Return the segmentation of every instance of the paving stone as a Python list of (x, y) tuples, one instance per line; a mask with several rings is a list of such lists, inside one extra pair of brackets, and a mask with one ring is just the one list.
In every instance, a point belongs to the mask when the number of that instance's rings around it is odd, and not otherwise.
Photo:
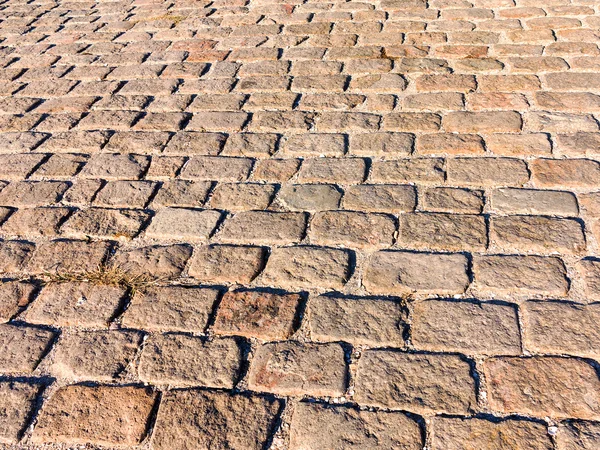
[(340, 156), (344, 154), (346, 147), (345, 136), (342, 134), (297, 134), (289, 137), (283, 144), (283, 152), (292, 156)]
[(395, 220), (388, 215), (357, 212), (338, 211), (316, 212), (311, 222), (310, 240), (313, 244), (330, 245), (334, 246), (341, 245), (353, 248), (387, 246), (391, 245), (396, 228)]
[(55, 335), (54, 333), (48, 330), (40, 328), (10, 325), (12, 324), (0, 324), (0, 372), (7, 374), (31, 374), (48, 351)]
[(128, 307), (121, 320), (124, 327), (156, 331), (202, 332), (208, 324), (210, 315), (219, 296), (219, 291), (215, 289), (198, 287), (168, 286), (151, 286), (140, 291), (136, 291)]
[(0, 304), (0, 322), (8, 322), (12, 317), (29, 304), (36, 289), (36, 285), (30, 282), (14, 280), (5, 280), (0, 285), (0, 296), (3, 300)]
[(329, 450), (344, 448), (352, 449), (369, 448), (391, 448), (407, 450), (414, 450), (422, 448), (420, 426), (413, 420), (402, 413), (360, 410), (348, 407), (333, 407), (321, 404), (300, 402), (295, 406), (290, 431), (290, 449), (297, 450), (301, 449), (314, 450), (318, 449)]
[(213, 328), (214, 333), (246, 336), (266, 340), (281, 340), (289, 338), (293, 334), (296, 315), (302, 299), (300, 295), (286, 293), (255, 290), (240, 290), (227, 292), (221, 300)]
[(487, 245), (487, 229), (484, 217), (476, 215), (464, 215), (437, 213), (416, 213), (412, 214), (403, 214), (400, 218), (400, 236), (399, 240), (403, 246), (417, 248), (444, 250), (456, 250), (485, 249)]
[(201, 156), (191, 157), (182, 170), (181, 177), (185, 179), (210, 180), (230, 182), (239, 182), (244, 181), (249, 177), (253, 164), (253, 160), (248, 158), (235, 158), (223, 157)]
[(137, 332), (123, 331), (77, 331), (62, 335), (53, 354), (53, 360), (49, 369), (54, 376), (72, 379), (106, 381), (111, 381), (121, 375), (134, 360), (138, 348), (142, 342), (142, 334)]
[(278, 287), (297, 289), (316, 287), (340, 289), (348, 280), (352, 272), (351, 262), (354, 254), (344, 250), (306, 246), (292, 246), (273, 249), (263, 273), (258, 282), (262, 284), (272, 285)]
[(221, 231), (218, 234), (220, 240), (224, 242), (250, 242), (254, 244), (287, 244), (296, 243), (302, 240), (304, 235), (307, 224), (307, 215), (303, 213), (290, 212), (244, 211), (237, 214), (230, 218), (226, 219)]
[(240, 366), (242, 362), (242, 350), (238, 341), (233, 338), (219, 338), (208, 341), (203, 338), (178, 334), (153, 335), (146, 341), (140, 360), (140, 377), (143, 381), (155, 384), (159, 383), (179, 386), (184, 385), (196, 385), (221, 388), (232, 388), (237, 380)]
[(591, 299), (600, 299), (600, 261), (594, 258), (588, 258), (580, 261), (578, 265), (578, 270), (581, 272), (587, 296)]
[(347, 374), (344, 351), (340, 344), (305, 344), (295, 341), (282, 341), (280, 342), (263, 344), (256, 351), (252, 361), (248, 380), (249, 386), (252, 390), (272, 392), (280, 395), (297, 396), (305, 394), (316, 396), (342, 396), (346, 390)]
[(210, 133), (186, 131), (179, 131), (171, 138), (164, 151), (167, 154), (200, 155), (210, 155), (215, 156), (222, 150), (227, 138), (226, 135), (219, 133)]
[(117, 239), (121, 238), (130, 239), (134, 238), (140, 231), (149, 218), (149, 214), (143, 211), (136, 210), (98, 208), (90, 208), (77, 211), (71, 216), (61, 228), (62, 232), (66, 235), (81, 238), (91, 237), (106, 238), (113, 238)]
[(232, 394), (226, 392), (198, 390), (174, 390), (166, 395), (159, 413), (153, 436), (153, 447), (159, 450), (187, 448), (191, 445), (202, 447), (213, 446), (220, 449), (229, 448), (242, 448), (250, 450), (259, 450), (263, 448), (274, 430), (282, 404), (281, 400), (254, 395)]
[(600, 178), (600, 163), (592, 160), (583, 159), (563, 160), (539, 159), (531, 162), (532, 181), (539, 187), (559, 188), (593, 188), (598, 185), (598, 181)]
[(433, 429), (432, 450), (458, 450), (464, 448), (465, 441), (474, 446), (482, 446), (491, 450), (501, 450), (507, 448), (529, 448), (533, 450), (550, 450), (554, 448), (545, 424), (524, 420), (516, 420), (510, 419), (498, 421), (493, 421), (474, 418), (450, 418), (436, 417), (433, 421)]
[(469, 301), (448, 301), (428, 300), (414, 303), (411, 312), (411, 341), (417, 349), (428, 351), (453, 351), (469, 354), (521, 354), (521, 349), (519, 323), (515, 306), (500, 303)]
[(85, 178), (125, 179), (134, 180), (139, 179), (149, 166), (150, 161), (147, 156), (128, 154), (99, 154), (93, 156), (80, 174), (80, 177)]
[(210, 202), (211, 207), (218, 209), (233, 211), (260, 210), (267, 209), (275, 193), (275, 185), (252, 183), (219, 183), (212, 192)]
[(114, 265), (132, 276), (151, 277), (149, 278), (164, 279), (175, 278), (181, 275), (189, 258), (191, 257), (192, 251), (191, 247), (185, 244), (177, 244), (175, 245), (156, 245), (120, 251), (115, 256), (112, 261)]
[(449, 414), (464, 414), (476, 407), (475, 382), (471, 376), (471, 366), (469, 362), (456, 355), (405, 353), (383, 350), (366, 350), (358, 362), (358, 371), (355, 384), (355, 398), (358, 404), (414, 411), (420, 413), (443, 412)]
[(152, 238), (173, 239), (193, 241), (199, 240), (202, 241), (207, 240), (217, 225), (221, 217), (221, 213), (214, 210), (205, 210), (174, 208), (162, 208), (157, 211), (145, 233), (146, 236)]
[(0, 191), (0, 204), (8, 206), (27, 206), (31, 207), (49, 205), (56, 203), (68, 188), (68, 184), (63, 182), (55, 181), (13, 181)]
[(462, 254), (448, 254), (422, 253), (399, 251), (379, 251), (372, 255), (363, 275), (363, 284), (368, 291), (375, 294), (394, 294), (405, 295), (414, 292), (425, 293), (450, 294), (459, 294), (465, 291), (469, 283), (467, 272), (467, 260)]
[(561, 450), (592, 449), (598, 444), (600, 436), (597, 423), (593, 422), (572, 421), (570, 422), (563, 423), (559, 430), (557, 437), (558, 445)]
[(149, 388), (106, 386), (93, 386), (73, 385), (61, 388), (47, 401), (37, 422), (32, 438), (33, 443), (60, 442), (75, 444), (91, 443), (101, 445), (138, 445), (146, 435), (146, 428), (155, 400), (156, 395)]
[(70, 214), (70, 210), (66, 208), (27, 208), (17, 210), (11, 215), (7, 221), (3, 223), (0, 229), (3, 234), (11, 236), (56, 236), (60, 226), (66, 217)]
[(345, 209), (360, 211), (366, 211), (394, 213), (412, 211), (416, 205), (416, 193), (414, 187), (407, 185), (367, 185), (363, 184), (348, 187), (345, 191), (343, 203)]
[(27, 265), (27, 271), (35, 273), (56, 273), (63, 274), (87, 272), (97, 270), (104, 262), (108, 253), (112, 246), (111, 242), (95, 241), (88, 242), (79, 240), (56, 240), (54, 241), (46, 242), (39, 245)]
[(41, 390), (40, 386), (38, 385), (15, 381), (2, 381), (0, 384), (0, 426), (0, 443), (5, 444), (17, 444), (23, 433), (34, 411), (36, 399)]
[(483, 365), (488, 386), (488, 396), (491, 409), (505, 413), (518, 413), (541, 417), (563, 418), (567, 417), (598, 420), (599, 411), (597, 395), (599, 382), (597, 374), (593, 367), (584, 361), (570, 358), (550, 357), (541, 357), (523, 358), (513, 357), (488, 359)]
[(529, 173), (526, 165), (524, 161), (516, 159), (504, 158), (457, 158), (447, 160), (448, 181), (453, 184), (465, 186), (521, 186), (529, 181)]
[(435, 187), (426, 190), (420, 193), (422, 200), (422, 206), (429, 211), (443, 212), (472, 213), (476, 214), (481, 213), (484, 205), (484, 196), (482, 191), (461, 188)]
[(539, 214), (552, 215), (577, 216), (579, 212), (577, 200), (574, 194), (570, 192), (542, 190), (501, 188), (493, 191), (491, 198), (491, 205), (493, 209), (501, 213), (510, 214)]
[(598, 304), (580, 305), (568, 302), (548, 301), (539, 302), (530, 300), (523, 305), (523, 321), (525, 329), (525, 344), (527, 348), (537, 352), (548, 354), (559, 353), (593, 358), (597, 356), (594, 343), (599, 331), (597, 326)]
[(579, 253), (585, 250), (586, 243), (581, 224), (577, 220), (552, 218), (535, 216), (509, 216), (505, 217), (493, 217), (491, 223), (491, 240), (500, 248), (506, 250), (514, 249), (546, 253), (558, 250), (567, 253)]
[(309, 321), (312, 339), (322, 342), (343, 341), (358, 345), (364, 345), (394, 347), (404, 347), (404, 339), (403, 335), (406, 325), (406, 316), (401, 303), (393, 299), (362, 297), (319, 296), (310, 299), (308, 309), (310, 317)]
[(23, 315), (23, 319), (31, 323), (58, 326), (69, 326), (78, 325), (99, 328), (104, 328), (115, 314), (122, 302), (126, 291), (119, 287), (103, 285), (96, 285), (84, 282), (66, 282), (64, 283), (51, 283), (44, 287), (36, 299), (27, 309)]
[(288, 209), (296, 211), (314, 211), (338, 209), (342, 196), (342, 192), (335, 185), (325, 184), (288, 184), (281, 189), (278, 194), (278, 199), (280, 203)]
[(526, 295), (561, 296), (565, 296), (570, 286), (565, 266), (561, 259), (553, 257), (510, 255), (484, 255), (473, 257), (473, 269), (475, 280), (475, 287), (483, 293), (503, 295), (513, 295), (517, 294)]
[(439, 158), (415, 158), (390, 161), (374, 161), (371, 170), (369, 181), (376, 183), (390, 183), (388, 184), (401, 183), (417, 182), (424, 183), (442, 183), (445, 177), (444, 160)]

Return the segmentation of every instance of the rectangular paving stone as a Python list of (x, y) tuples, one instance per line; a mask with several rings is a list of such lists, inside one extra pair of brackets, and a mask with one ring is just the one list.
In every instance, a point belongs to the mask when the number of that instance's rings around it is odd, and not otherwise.
[(355, 385), (355, 398), (359, 405), (366, 405), (406, 410), (418, 413), (431, 413), (464, 414), (476, 408), (475, 382), (471, 375), (471, 364), (457, 355), (406, 353), (382, 350), (366, 350), (360, 358)]
[(572, 358), (550, 357), (539, 356), (527, 358), (510, 357), (489, 359), (484, 364), (484, 370), (488, 386), (488, 396), (491, 409), (504, 413), (517, 413), (540, 417), (589, 419), (598, 420), (599, 414), (598, 390), (599, 380), (595, 369), (588, 363), (582, 360)]
[(402, 413), (374, 411), (366, 411), (342, 406), (336, 407), (315, 403), (301, 402), (295, 405), (290, 430), (290, 449), (296, 450), (303, 449), (310, 450), (344, 448), (351, 449), (374, 448), (392, 448), (408, 450), (416, 450), (422, 448), (420, 427), (416, 422)]
[(233, 388), (237, 381), (242, 360), (243, 351), (240, 342), (233, 338), (217, 338), (209, 341), (203, 338), (179, 334), (152, 335), (145, 343), (140, 360), (139, 376), (143, 381), (155, 384), (166, 384), (178, 386), (193, 385), (220, 388)]
[(106, 446), (115, 445), (119, 446), (139, 444), (145, 436), (147, 424), (157, 395), (148, 388), (140, 388), (132, 386), (94, 386), (72, 385), (61, 388), (45, 403), (31, 439), (36, 444), (51, 442), (74, 444), (83, 444), (87, 443)]
[(226, 292), (220, 302), (212, 330), (218, 334), (237, 335), (257, 338), (263, 340), (277, 340), (288, 339), (294, 332), (296, 317), (303, 298), (297, 294), (256, 290), (238, 290)]
[(303, 239), (307, 223), (307, 213), (291, 212), (249, 211), (244, 211), (236, 214), (232, 217), (226, 218), (217, 238), (223, 242), (242, 243), (265, 244), (287, 244), (298, 243)]
[(219, 291), (215, 289), (199, 287), (169, 286), (151, 286), (140, 290), (136, 291), (127, 309), (122, 317), (121, 322), (125, 327), (153, 331), (203, 332), (208, 323), (211, 312), (219, 297)]
[(192, 247), (186, 244), (176, 244), (174, 245), (152, 245), (138, 248), (134, 248), (117, 252), (111, 261), (115, 266), (126, 272), (130, 276), (163, 280), (180, 276), (184, 269), (192, 253)]
[(517, 310), (513, 305), (491, 302), (439, 300), (427, 300), (413, 303), (411, 307), (411, 341), (417, 349), (426, 351), (455, 352), (470, 354), (521, 354), (521, 342), (519, 320)]
[(553, 444), (545, 424), (533, 421), (508, 419), (506, 420), (494, 421), (475, 418), (451, 418), (435, 417), (432, 424), (432, 450), (462, 450), (466, 442), (472, 445), (492, 450), (500, 450), (506, 448), (527, 448), (533, 450), (550, 450), (554, 448)]
[(421, 293), (454, 294), (464, 293), (469, 283), (467, 271), (467, 258), (461, 254), (448, 254), (422, 253), (399, 251), (380, 251), (373, 254), (368, 262), (363, 275), (363, 284), (370, 293), (399, 295), (415, 292)]
[(78, 325), (104, 329), (122, 303), (125, 293), (125, 289), (113, 286), (105, 286), (82, 282), (66, 282), (64, 283), (51, 283), (44, 287), (38, 296), (22, 315), (25, 320), (32, 323), (60, 326), (71, 326)]
[(272, 251), (262, 275), (257, 282), (263, 285), (268, 285), (285, 288), (297, 289), (310, 288), (316, 286), (320, 288), (341, 289), (348, 280), (352, 272), (351, 261), (353, 253), (345, 250), (307, 246), (291, 246), (271, 249)]
[(33, 413), (37, 396), (41, 391), (41, 386), (24, 382), (10, 381), (1, 381), (0, 386), (0, 443), (5, 444), (17, 444), (21, 437)]
[(314, 396), (327, 396), (338, 397), (344, 395), (347, 384), (347, 369), (345, 360), (344, 349), (338, 343), (324, 344), (305, 344), (295, 341), (283, 341), (279, 342), (263, 344), (256, 351), (251, 363), (248, 381), (251, 390), (264, 391), (287, 396), (300, 396), (306, 394)]
[(7, 374), (31, 374), (48, 351), (55, 336), (54, 332), (44, 329), (35, 327), (23, 326), (18, 326), (10, 324), (0, 324), (0, 372)]
[(323, 296), (310, 298), (308, 305), (309, 322), (312, 338), (317, 341), (326, 342), (343, 341), (358, 345), (363, 345), (393, 347), (404, 347), (405, 343), (404, 334), (407, 327), (407, 316), (402, 303), (395, 299), (364, 297)]
[(254, 395), (235, 394), (221, 391), (195, 390), (173, 390), (166, 395), (161, 405), (152, 439), (152, 446), (158, 450), (183, 450), (192, 445), (200, 448), (212, 446), (219, 448), (231, 447), (252, 450), (262, 450), (274, 431), (283, 404), (279, 399)]
[(214, 210), (184, 209), (182, 208), (160, 208), (152, 219), (150, 224), (146, 230), (145, 235), (150, 238), (183, 240), (188, 241), (203, 241), (207, 240), (217, 225), (221, 217), (221, 212)]
[(26, 270), (33, 273), (78, 273), (96, 270), (103, 264), (112, 246), (112, 242), (102, 241), (64, 240), (61, 239), (48, 242), (44, 242), (39, 245), (27, 265)]

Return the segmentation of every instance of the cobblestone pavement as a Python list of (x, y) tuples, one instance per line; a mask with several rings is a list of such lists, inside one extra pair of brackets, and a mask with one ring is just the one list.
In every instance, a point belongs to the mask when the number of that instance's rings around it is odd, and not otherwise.
[(136, 448), (160, 450), (241, 449), (567, 450), (600, 448), (600, 258), (600, 34), (600, 4), (593, 0), (440, 0), (318, 1), (237, 0), (33, 1), (0, 1), (0, 272), (0, 449)]

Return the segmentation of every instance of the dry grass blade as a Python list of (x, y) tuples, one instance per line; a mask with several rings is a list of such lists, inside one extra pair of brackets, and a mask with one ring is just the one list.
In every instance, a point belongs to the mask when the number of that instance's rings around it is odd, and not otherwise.
[(65, 272), (49, 273), (45, 275), (47, 282), (63, 283), (68, 282), (86, 282), (94, 284), (125, 287), (134, 291), (147, 286), (159, 283), (161, 279), (154, 278), (147, 274), (133, 274), (125, 270), (118, 266), (110, 265), (102, 265), (93, 270), (84, 272)]

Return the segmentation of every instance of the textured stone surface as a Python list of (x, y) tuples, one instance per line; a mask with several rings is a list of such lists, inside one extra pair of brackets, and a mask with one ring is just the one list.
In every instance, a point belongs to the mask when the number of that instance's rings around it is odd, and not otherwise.
[(41, 391), (40, 386), (20, 382), (2, 381), (0, 385), (0, 443), (5, 444), (16, 444), (21, 437), (33, 412), (34, 405), (37, 395)]
[(360, 404), (414, 411), (420, 413), (426, 413), (437, 411), (451, 414), (466, 413), (476, 407), (475, 382), (471, 376), (471, 367), (469, 363), (458, 356), (404, 353), (380, 350), (367, 350), (362, 356), (359, 363), (355, 386), (357, 402)]
[[(5, 0), (0, 5), (0, 374), (3, 381), (43, 387), (45, 393), (0, 410), (1, 442), (16, 450), (72, 448), (236, 449), (345, 448), (565, 449), (598, 447), (596, 371), (600, 290), (600, 10), (593, 0), (480, 0), (282, 1), (265, 0), (76, 2)], [(137, 392), (139, 385), (161, 392), (135, 421), (118, 417), (136, 395), (99, 395), (104, 392)], [(60, 392), (78, 391), (67, 402), (87, 414), (59, 412), (52, 433), (43, 419)], [(308, 411), (300, 424), (294, 417), (295, 407)]]
[(513, 448), (525, 448), (533, 450), (550, 450), (554, 448), (546, 427), (544, 424), (523, 420), (505, 420), (494, 422), (479, 419), (441, 418), (436, 418), (433, 422), (432, 450), (463, 450), (467, 444), (473, 448), (484, 448), (492, 450), (501, 450)]
[(224, 388), (232, 388), (236, 381), (241, 361), (242, 351), (238, 342), (232, 338), (226, 338), (207, 341), (201, 338), (184, 335), (171, 334), (153, 336), (145, 343), (140, 362), (140, 378), (147, 382), (177, 385), (199, 385)]
[(146, 432), (146, 427), (155, 399), (155, 394), (148, 388), (101, 386), (97, 387), (75, 385), (61, 388), (49, 399), (38, 420), (32, 439), (34, 443), (53, 442), (63, 442), (71, 444), (80, 444), (92, 442), (102, 445), (135, 445), (141, 442)]
[(533, 358), (497, 358), (488, 360), (485, 364), (485, 373), (489, 388), (488, 394), (491, 408), (504, 413), (518, 413), (561, 418), (568, 417), (597, 420), (600, 415), (600, 405), (598, 394), (599, 380), (595, 369), (585, 361), (570, 358), (550, 357), (535, 357)]
[(276, 343), (264, 344), (257, 350), (251, 365), (249, 377), (249, 386), (255, 390), (271, 392), (286, 395), (298, 396), (305, 393), (316, 396), (341, 396), (345, 392), (347, 380), (345, 357), (343, 348), (338, 344), (304, 344), (294, 341), (285, 341)]
[(344, 407), (329, 407), (325, 405), (301, 402), (295, 406), (291, 426), (290, 449), (307, 449), (311, 450), (322, 449), (331, 450), (345, 448), (351, 449), (374, 448), (398, 449), (407, 450), (412, 449), (416, 450), (422, 448), (420, 426), (414, 421), (401, 413), (373, 412)]
[(172, 449), (188, 449), (190, 445), (217, 449), (234, 448), (259, 450), (263, 448), (274, 428), (282, 403), (278, 400), (265, 397), (199, 390), (179, 390), (167, 394), (157, 420), (153, 443), (153, 447), (161, 450)]

